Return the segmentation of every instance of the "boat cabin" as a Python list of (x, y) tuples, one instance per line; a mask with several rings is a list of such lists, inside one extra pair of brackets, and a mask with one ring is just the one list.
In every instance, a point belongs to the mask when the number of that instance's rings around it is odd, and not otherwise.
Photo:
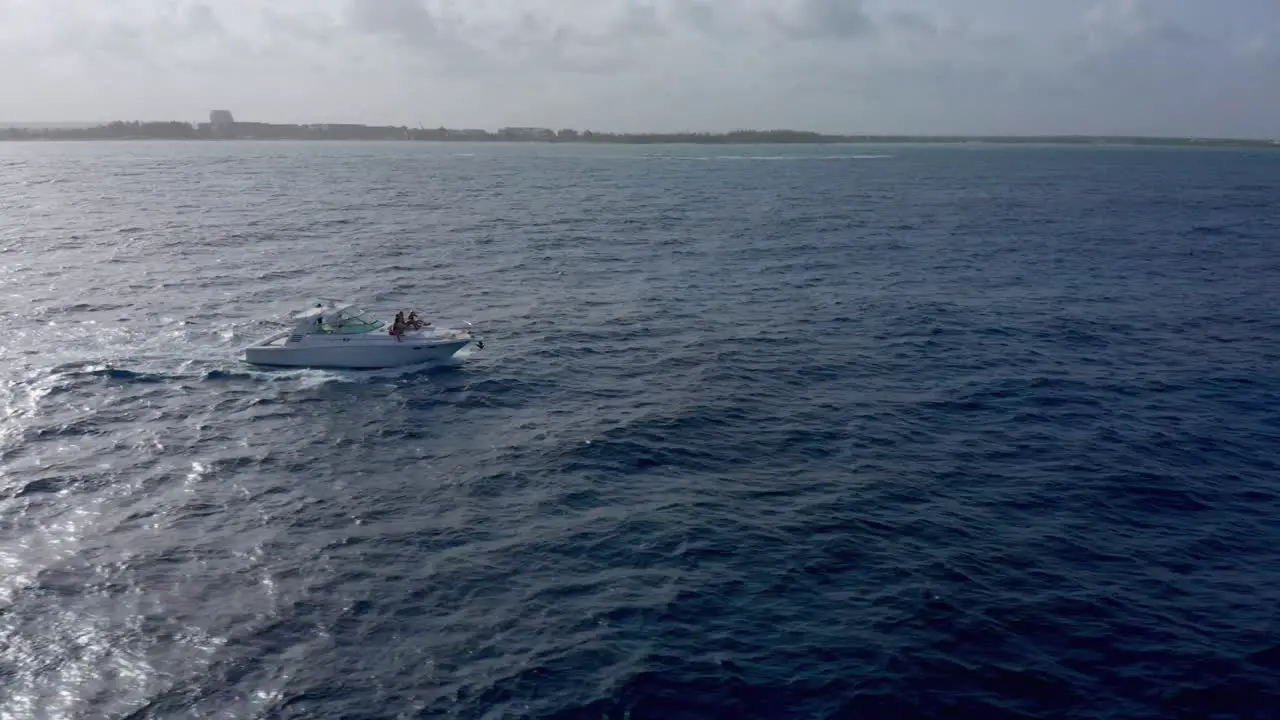
[(386, 327), (386, 323), (380, 320), (370, 318), (362, 308), (355, 306), (347, 306), (339, 308), (331, 308), (308, 313), (297, 320), (293, 333), (294, 338), (303, 335), (340, 335), (363, 334), (379, 330)]

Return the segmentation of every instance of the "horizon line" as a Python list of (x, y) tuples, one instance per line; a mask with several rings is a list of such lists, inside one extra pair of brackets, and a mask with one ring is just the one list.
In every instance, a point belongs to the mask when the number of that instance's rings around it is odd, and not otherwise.
[(1222, 147), (1280, 149), (1280, 139), (1212, 136), (1058, 133), (967, 134), (963, 133), (834, 133), (786, 128), (625, 132), (562, 127), (506, 126), (493, 130), (486, 128), (450, 128), (446, 126), (370, 125), (363, 123), (274, 123), (235, 120), (229, 111), (212, 111), (208, 122), (177, 120), (116, 120), (96, 124), (65, 122), (0, 123), (0, 142), (140, 140), (267, 140), (322, 141), (507, 142), (615, 144), (851, 144), (966, 144), (1131, 145), (1189, 147)]
[[(822, 131), (791, 127), (742, 127), (731, 129), (705, 130), (688, 129), (672, 130), (635, 130), (629, 131), (583, 128), (506, 124), (496, 128), (417, 124), (378, 124), (322, 121), (304, 122), (271, 122), (234, 120), (232, 125), (248, 125), (294, 127), (346, 126), (373, 129), (401, 129), (424, 131), (484, 132), (499, 135), (505, 130), (549, 130), (553, 132), (569, 131), (579, 133), (589, 132), (595, 135), (628, 136), (719, 135), (781, 133), (818, 136), (829, 138), (852, 137), (860, 138), (987, 139), (1011, 138), (1022, 139), (1051, 139), (1055, 138), (1205, 141), (1239, 141), (1259, 143), (1280, 143), (1280, 131), (1273, 137), (1237, 135), (1155, 134), (1116, 132), (904, 132), (882, 131)], [(186, 124), (197, 128), (210, 122), (171, 119), (165, 120), (115, 120), (103, 121), (0, 121), (0, 130), (85, 129), (104, 127), (117, 123), (132, 124)]]

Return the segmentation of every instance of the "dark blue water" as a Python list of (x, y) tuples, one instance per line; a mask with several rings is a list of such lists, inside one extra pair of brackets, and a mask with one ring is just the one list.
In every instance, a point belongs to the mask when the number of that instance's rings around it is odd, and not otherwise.
[[(1277, 718), (1280, 705), (1280, 152), (1026, 147), (631, 147), (253, 143), (0, 145), (0, 410), (0, 718)], [(444, 325), (472, 321), (487, 343), (452, 367), (385, 372), (261, 371), (241, 363), (236, 352), (316, 297), (352, 297), (384, 314), (416, 306)]]

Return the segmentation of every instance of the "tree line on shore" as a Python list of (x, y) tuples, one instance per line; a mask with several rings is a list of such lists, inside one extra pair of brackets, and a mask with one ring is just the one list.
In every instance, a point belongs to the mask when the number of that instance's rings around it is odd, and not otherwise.
[(0, 140), (47, 140), (206, 139), (345, 140), (584, 142), (642, 144), (667, 143), (712, 144), (847, 143), (908, 143), (912, 142), (953, 143), (978, 142), (1023, 143), (1131, 144), (1280, 147), (1276, 141), (1238, 139), (1074, 136), (950, 136), (831, 134), (797, 130), (738, 130), (726, 132), (619, 133), (569, 129), (523, 128), (504, 128), (497, 131), (438, 128), (410, 128), (406, 126), (375, 126), (356, 124), (310, 124), (306, 125), (238, 122), (217, 126), (210, 123), (114, 121), (89, 127), (0, 128)]

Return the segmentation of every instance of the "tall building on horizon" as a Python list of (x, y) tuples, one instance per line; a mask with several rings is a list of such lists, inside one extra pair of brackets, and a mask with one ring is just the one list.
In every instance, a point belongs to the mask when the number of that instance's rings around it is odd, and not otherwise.
[(227, 110), (211, 110), (209, 116), (211, 125), (215, 128), (229, 127), (235, 123), (234, 119), (231, 112)]

